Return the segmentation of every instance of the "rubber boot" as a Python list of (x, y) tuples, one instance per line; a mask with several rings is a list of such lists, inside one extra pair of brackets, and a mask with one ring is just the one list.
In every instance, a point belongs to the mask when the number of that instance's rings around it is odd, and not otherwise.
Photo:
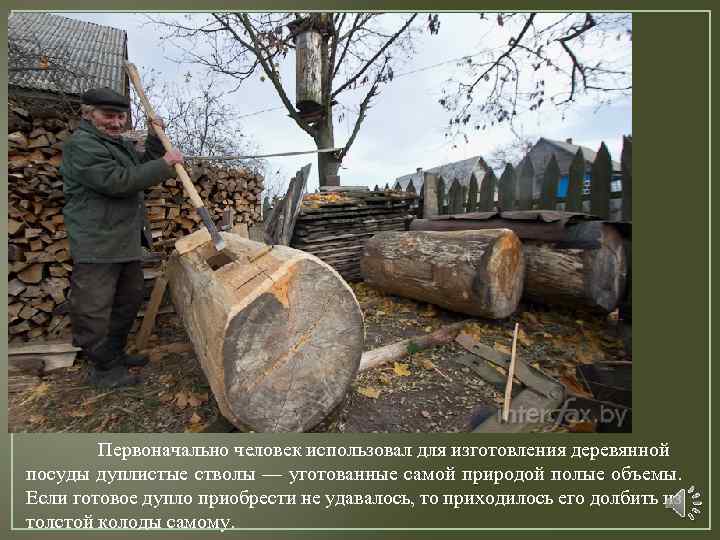
[(123, 351), (120, 355), (120, 360), (124, 366), (129, 367), (142, 367), (146, 366), (149, 362), (149, 357), (142, 355), (134, 355), (128, 354)]
[(117, 338), (109, 338), (108, 343), (109, 349), (115, 353), (120, 360), (120, 363), (127, 367), (143, 367), (147, 365), (149, 361), (148, 357), (141, 355), (128, 355), (125, 351), (126, 340), (122, 340)]
[(100, 366), (92, 366), (90, 369), (89, 383), (93, 385), (102, 388), (115, 388), (140, 384), (143, 379), (137, 375), (130, 374), (125, 366), (117, 364), (104, 369)]
[(96, 350), (92, 352), (86, 352), (90, 364), (90, 372), (88, 382), (95, 386), (103, 388), (115, 388), (134, 385), (141, 383), (142, 379), (138, 376), (129, 373), (126, 366), (122, 362), (120, 357), (115, 352), (111, 352), (107, 347), (103, 347), (102, 350)]

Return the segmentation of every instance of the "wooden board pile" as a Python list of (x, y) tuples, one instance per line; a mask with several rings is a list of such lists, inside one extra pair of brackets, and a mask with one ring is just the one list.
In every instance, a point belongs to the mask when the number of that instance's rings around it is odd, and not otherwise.
[(290, 246), (311, 253), (332, 266), (348, 281), (356, 281), (361, 279), (360, 262), (365, 241), (380, 231), (400, 231), (405, 229), (405, 223), (410, 207), (416, 196), (411, 193), (391, 190), (379, 191), (370, 191), (338, 187), (335, 190), (305, 195)]
[[(8, 167), (8, 330), (11, 343), (35, 339), (55, 339), (69, 335), (70, 325), (67, 302), (72, 264), (62, 212), (64, 203), (63, 182), (59, 169), (62, 159), (62, 144), (80, 124), (76, 116), (45, 116), (35, 119), (28, 110), (9, 102)], [(245, 223), (249, 226), (260, 220), (260, 208), (263, 178), (248, 171), (224, 169), (219, 167), (198, 166), (194, 168), (192, 176), (212, 216), (220, 220), (228, 208), (233, 210), (232, 224)], [(165, 256), (172, 251), (176, 239), (201, 228), (201, 220), (186, 198), (180, 181), (170, 179), (145, 195), (154, 241), (153, 249)], [(148, 290), (152, 289), (152, 282), (148, 281)]]

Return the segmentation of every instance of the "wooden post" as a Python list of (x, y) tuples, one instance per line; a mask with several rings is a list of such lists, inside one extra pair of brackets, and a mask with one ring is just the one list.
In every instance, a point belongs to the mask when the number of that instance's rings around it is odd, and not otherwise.
[(592, 165), (591, 194), (591, 204), (590, 213), (604, 219), (609, 219), (610, 209), (610, 196), (612, 169), (612, 164), (609, 152), (603, 141)]
[(533, 165), (530, 159), (526, 157), (523, 161), (518, 182), (518, 210), (532, 210), (534, 178), (535, 174)]
[(439, 214), (439, 208), (438, 204), (439, 198), (437, 193), (438, 185), (438, 178), (435, 174), (424, 172), (423, 195), (423, 217), (428, 219)]
[(555, 154), (553, 152), (544, 172), (539, 209), (556, 210), (557, 200), (557, 191), (560, 178), (560, 171)]
[(492, 211), (495, 207), (494, 197), (497, 183), (497, 179), (493, 171), (489, 169), (482, 181), (480, 188), (480, 196), (479, 211), (484, 212)]
[(476, 177), (474, 173), (472, 173), (471, 176), (468, 189), (467, 204), (467, 212), (476, 212), (478, 208), (478, 182)]
[(154, 328), (157, 314), (163, 299), (168, 282), (168, 280), (164, 272), (156, 278), (149, 302), (143, 320), (141, 327), (136, 337), (135, 346), (138, 351), (145, 349), (150, 336)]
[(622, 180), (622, 220), (632, 222), (632, 136), (628, 137), (623, 137), (623, 146), (621, 156)]
[(456, 178), (452, 183), (448, 192), (448, 213), (452, 215), (453, 214), (459, 214), (463, 213), (462, 187)]
[(514, 167), (509, 163), (507, 163), (499, 181), (499, 204), (501, 211), (512, 210), (516, 208), (516, 193), (517, 179)]
[(445, 180), (442, 176), (438, 176), (436, 190), (438, 210), (438, 214), (447, 214), (447, 206), (445, 205), (446, 195), (446, 190), (447, 188)]
[(586, 168), (585, 159), (581, 149), (579, 148), (571, 163), (569, 170), (568, 190), (566, 198), (565, 211), (574, 212), (583, 212), (583, 199), (585, 172)]

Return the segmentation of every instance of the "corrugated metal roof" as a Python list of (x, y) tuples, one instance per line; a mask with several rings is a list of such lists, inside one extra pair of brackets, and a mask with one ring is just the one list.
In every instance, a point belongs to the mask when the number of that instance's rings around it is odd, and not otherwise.
[(90, 88), (107, 87), (125, 95), (127, 91), (124, 62), (127, 58), (126, 31), (46, 13), (34, 13), (12, 12), (8, 20), (9, 66), (18, 65), (35, 68), (39, 66), (43, 56), (48, 59), (49, 68), (44, 70), (28, 70), (9, 72), (9, 85), (29, 89), (79, 95)]
[(461, 185), (469, 185), (471, 173), (477, 169), (483, 170), (484, 172), (476, 176), (477, 181), (481, 182), (486, 168), (481, 156), (476, 156), (463, 160), (450, 163), (429, 169), (417, 171), (413, 173), (396, 178), (394, 186), (400, 185), (400, 189), (406, 190), (411, 179), (417, 192), (419, 192), (424, 182), (424, 172), (432, 173), (443, 177), (448, 188), (456, 178)]

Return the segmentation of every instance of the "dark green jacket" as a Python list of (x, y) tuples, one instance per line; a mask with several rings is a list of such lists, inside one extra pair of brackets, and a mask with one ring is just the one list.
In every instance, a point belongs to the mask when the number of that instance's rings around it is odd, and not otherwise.
[(63, 150), (63, 160), (60, 170), (64, 180), (65, 205), (63, 212), (72, 257), (75, 262), (90, 263), (103, 263), (124, 262), (142, 259), (141, 239), (145, 217), (143, 190), (159, 183), (175, 175), (175, 171), (162, 158), (164, 150), (158, 138), (153, 135), (147, 137), (145, 154), (139, 155), (130, 141), (121, 138), (115, 139), (102, 133), (86, 120), (82, 120), (79, 127), (65, 144)]

